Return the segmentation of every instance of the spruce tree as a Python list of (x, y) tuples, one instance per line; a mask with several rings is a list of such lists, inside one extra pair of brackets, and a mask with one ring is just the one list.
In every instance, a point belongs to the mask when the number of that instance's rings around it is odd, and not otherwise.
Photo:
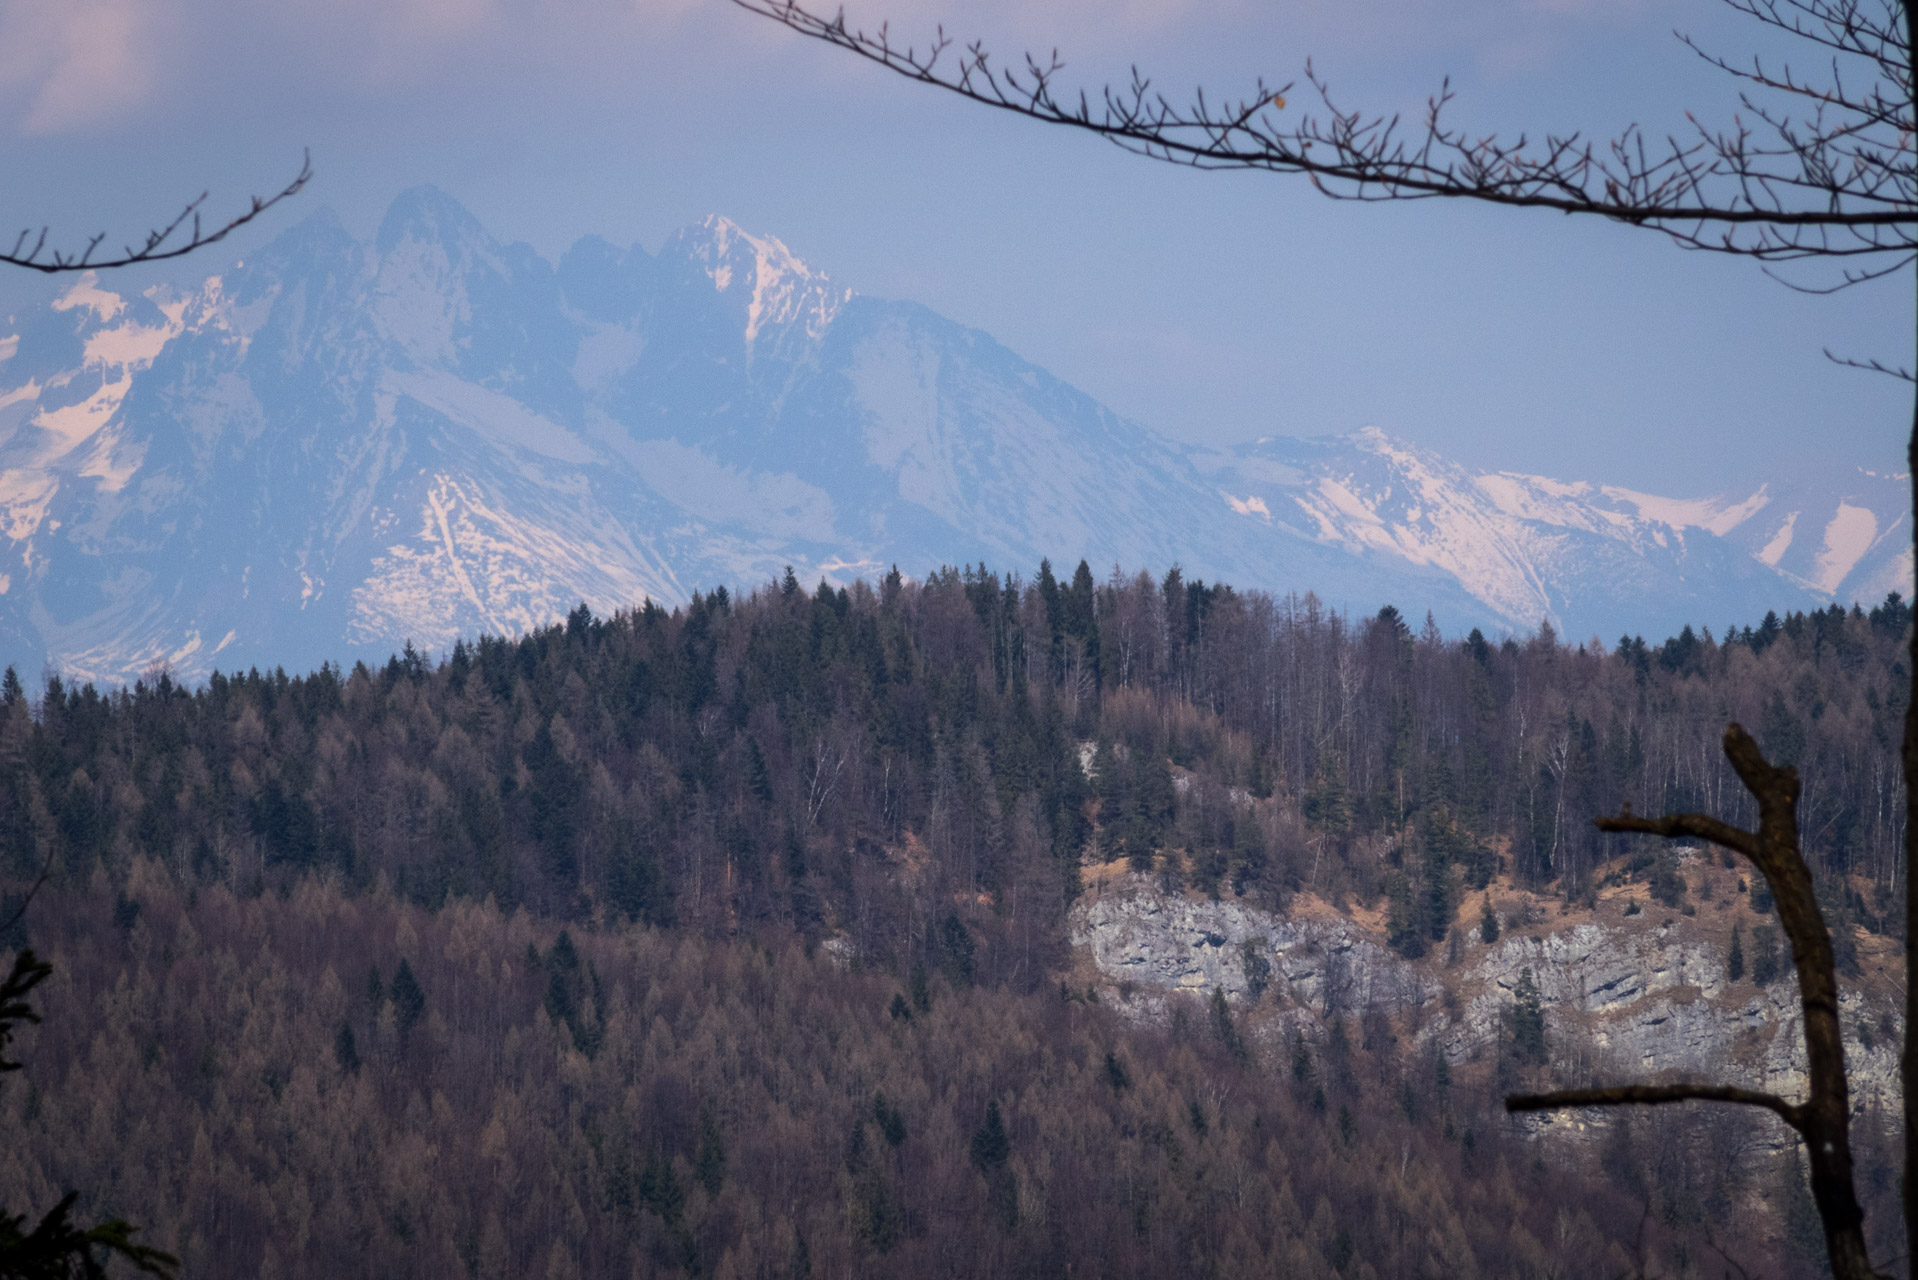
[(1727, 961), (1727, 977), (1729, 981), (1737, 982), (1743, 977), (1745, 969), (1745, 959), (1739, 927), (1734, 924)]
[(722, 1136), (710, 1105), (701, 1109), (698, 1142), (695, 1161), (696, 1176), (709, 1195), (716, 1195), (724, 1181), (727, 1159)]
[(1233, 1019), (1223, 988), (1214, 987), (1210, 1004), (1210, 1016), (1215, 1034), (1233, 1057), (1242, 1061), (1247, 1057), (1247, 1050)]
[(1010, 1139), (1004, 1126), (997, 1100), (989, 1101), (983, 1122), (971, 1137), (970, 1154), (972, 1162), (981, 1172), (989, 1175), (1006, 1164), (1010, 1153)]
[(1766, 986), (1776, 980), (1780, 971), (1780, 962), (1777, 929), (1771, 926), (1754, 927), (1752, 938), (1751, 978), (1757, 985)]
[(1482, 900), (1482, 905), (1479, 930), (1482, 942), (1488, 945), (1496, 943), (1500, 935), (1500, 924), (1487, 893)]
[(876, 1092), (873, 1101), (874, 1120), (882, 1136), (890, 1146), (897, 1147), (902, 1144), (906, 1136), (906, 1125), (903, 1115), (887, 1098), (883, 1092)]
[(1544, 1061), (1546, 1054), (1545, 1029), (1540, 996), (1530, 967), (1522, 969), (1516, 992), (1511, 1018), (1515, 1055), (1520, 1061), (1537, 1063)]
[(391, 994), (401, 1035), (406, 1036), (425, 1013), (425, 996), (407, 960), (402, 959), (392, 982)]

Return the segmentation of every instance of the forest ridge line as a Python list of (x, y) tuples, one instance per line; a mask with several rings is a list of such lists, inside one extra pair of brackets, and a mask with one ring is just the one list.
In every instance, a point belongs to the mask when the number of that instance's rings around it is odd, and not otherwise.
[[(57, 963), (47, 1007), (64, 1009), (29, 1064), (86, 1088), (0, 1093), (28, 1141), (0, 1163), (0, 1192), (27, 1203), (67, 1177), (106, 1187), (124, 1155), (101, 1136), (73, 1145), (74, 1108), (113, 1098), (170, 1199), (125, 1194), (115, 1204), (181, 1257), (318, 1275), (357, 1255), (446, 1275), (608, 1265), (634, 1248), (656, 1274), (737, 1259), (855, 1259), (905, 1275), (932, 1256), (1105, 1258), (1111, 1274), (1175, 1274), (1216, 1248), (1250, 1266), (1384, 1264), (1440, 1245), (1318, 1213), (1320, 1198), (1439, 1231), (1462, 1273), (1508, 1274), (1555, 1232), (1615, 1271), (1640, 1218), (1628, 1198), (1554, 1171), (1552, 1203), (1456, 1200), (1456, 1188), (1503, 1186), (1534, 1158), (1496, 1117), (1493, 1078), (1554, 1069), (1530, 1038), (1502, 1035), (1496, 1075), (1434, 1066), (1384, 1014), (1273, 1045), (1236, 1011), (1213, 1012), (1206, 1033), (1129, 1029), (1071, 981), (1069, 915), (1089, 865), (1120, 860), (1170, 890), (1276, 911), (1306, 897), (1384, 920), (1390, 944), (1412, 957), (1453, 936), (1490, 879), (1570, 904), (1591, 901), (1621, 850), (1588, 824), (1618, 804), (1735, 807), (1715, 735), (1733, 715), (1805, 776), (1807, 849), (1839, 941), (1890, 932), (1902, 796), (1883, 741), (1896, 730), (1909, 606), (1825, 610), (1599, 651), (1554, 637), (1448, 640), (1386, 608), (1362, 618), (1180, 575), (1094, 578), (1083, 563), (1070, 578), (1009, 579), (979, 568), (805, 590), (793, 575), (739, 599), (722, 590), (508, 637), (461, 640), (437, 662), (410, 648), (378, 667), (216, 675), (190, 690), (163, 672), (118, 691), (0, 677), (0, 854), (14, 886), (49, 868), (48, 893), (0, 945), (33, 945)], [(1771, 1175), (1708, 1156), (1742, 1132), (1703, 1127), (1661, 1151), (1647, 1183), (1700, 1211)], [(1245, 1194), (1272, 1208), (1222, 1231), (1202, 1167), (1241, 1169)], [(831, 1062), (797, 1122), (776, 1062)], [(342, 1179), (357, 1146), (392, 1174), (372, 1190)], [(195, 1156), (202, 1129), (235, 1154), (215, 1182)], [(543, 1171), (527, 1217), (504, 1155)], [(297, 1204), (315, 1205), (332, 1229), (298, 1228)], [(1789, 1195), (1753, 1221), (1790, 1223)], [(1688, 1240), (1691, 1207), (1659, 1230)]]

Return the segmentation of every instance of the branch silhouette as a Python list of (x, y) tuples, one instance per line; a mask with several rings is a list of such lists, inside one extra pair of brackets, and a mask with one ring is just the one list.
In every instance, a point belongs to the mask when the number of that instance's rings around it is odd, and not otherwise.
[(169, 222), (148, 232), (143, 245), (123, 247), (119, 255), (99, 259), (94, 256), (106, 237), (104, 232), (94, 235), (78, 252), (64, 252), (49, 246), (50, 228), (22, 230), (9, 250), (0, 253), (0, 263), (47, 273), (108, 269), (180, 257), (220, 241), (303, 189), (312, 177), (310, 151), (303, 153), (302, 166), (293, 179), (276, 194), (252, 197), (246, 211), (211, 229), (204, 227), (202, 209), (210, 194), (204, 191)]
[[(1737, 254), (1773, 263), (1810, 258), (1874, 257), (1876, 265), (1846, 271), (1838, 288), (1901, 269), (1918, 251), (1918, 173), (1913, 164), (1909, 35), (1897, 0), (1887, 0), (1882, 15), (1857, 0), (1727, 0), (1736, 11), (1816, 43), (1833, 56), (1830, 82), (1816, 85), (1760, 62), (1740, 67), (1678, 37), (1708, 62), (1757, 90), (1800, 103), (1806, 114), (1797, 117), (1743, 93), (1732, 126), (1713, 129), (1687, 112), (1685, 131), (1656, 138), (1635, 124), (1603, 145), (1576, 133), (1510, 137), (1469, 133), (1446, 119), (1456, 94), (1447, 78), (1417, 120), (1344, 109), (1308, 59), (1303, 78), (1321, 112), (1287, 116), (1294, 83), (1273, 85), (1260, 78), (1247, 95), (1220, 104), (1200, 90), (1183, 106), (1158, 93), (1136, 66), (1125, 87), (1105, 86), (1096, 98), (1059, 87), (1065, 65), (1057, 52), (1002, 66), (981, 42), (959, 46), (941, 27), (925, 47), (895, 43), (886, 24), (871, 32), (848, 25), (843, 9), (828, 19), (793, 0), (732, 0), (737, 6), (904, 76), (993, 108), (1095, 134), (1138, 154), (1198, 169), (1251, 169), (1303, 175), (1324, 195), (1346, 200), (1458, 199), (1595, 216), (1660, 230), (1684, 247)], [(1872, 88), (1855, 92), (1843, 73), (1847, 64), (1869, 71)]]

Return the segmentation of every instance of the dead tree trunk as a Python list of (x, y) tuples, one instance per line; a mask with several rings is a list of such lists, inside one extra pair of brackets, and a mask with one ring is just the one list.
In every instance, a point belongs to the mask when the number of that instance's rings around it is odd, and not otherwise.
[[(1506, 1109), (1516, 1112), (1593, 1106), (1654, 1105), (1685, 1101), (1711, 1101), (1758, 1106), (1774, 1112), (1801, 1136), (1809, 1154), (1813, 1197), (1823, 1225), (1830, 1264), (1835, 1280), (1870, 1280), (1874, 1276), (1863, 1237), (1863, 1211), (1856, 1197), (1849, 1137), (1849, 1100), (1831, 936), (1815, 899), (1811, 874), (1798, 845), (1796, 806), (1801, 788), (1794, 767), (1772, 767), (1742, 727), (1733, 723), (1722, 740), (1727, 758), (1759, 806), (1758, 830), (1748, 831), (1703, 814), (1674, 814), (1651, 818), (1633, 816), (1628, 805), (1619, 816), (1596, 820), (1600, 830), (1709, 841), (1747, 857), (1764, 876), (1773, 893), (1780, 922), (1789, 941), (1800, 990), (1809, 1085), (1807, 1101), (1794, 1104), (1774, 1095), (1712, 1083), (1642, 1086), (1507, 1096)], [(1906, 751), (1912, 751), (1912, 728), (1907, 728)]]
[[(1906, 913), (1904, 947), (1906, 984), (1905, 1035), (1901, 1059), (1901, 1082), (1904, 1128), (1904, 1171), (1902, 1195), (1908, 1250), (1918, 1245), (1918, 1122), (1914, 1122), (1914, 1104), (1918, 1099), (1918, 1046), (1914, 1044), (1909, 1030), (1918, 1014), (1918, 990), (1910, 981), (1918, 966), (1918, 883), (1911, 878), (1918, 863), (1918, 686), (1906, 708), (1901, 751), (1906, 793), (1906, 818), (1905, 843)], [(1918, 545), (1918, 399), (1914, 400), (1914, 424), (1908, 443), (1908, 468), (1912, 489), (1913, 537)], [(1918, 0), (1908, 0), (1905, 5), (1909, 37), (1918, 37)], [(1911, 627), (1908, 671), (1918, 672), (1918, 626)]]

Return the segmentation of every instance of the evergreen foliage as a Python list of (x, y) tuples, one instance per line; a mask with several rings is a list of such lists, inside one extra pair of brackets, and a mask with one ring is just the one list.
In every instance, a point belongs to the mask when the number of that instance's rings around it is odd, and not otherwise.
[[(1168, 574), (1096, 580), (1084, 565), (1030, 583), (976, 568), (808, 591), (794, 577), (738, 600), (723, 592), (466, 643), (438, 665), (412, 649), (377, 669), (221, 673), (192, 691), (163, 678), (122, 690), (0, 679), (0, 873), (17, 883), (50, 866), (33, 942), (58, 957), (77, 1008), (37, 1031), (28, 1089), (0, 1098), (18, 1141), (0, 1164), (0, 1203), (31, 1201), (64, 1178), (123, 1191), (115, 1202), (204, 1274), (260, 1274), (268, 1241), (299, 1238), (271, 1260), (286, 1275), (703, 1272), (1058, 1274), (1057, 1238), (1101, 1275), (1313, 1273), (1333, 1254), (1383, 1275), (1431, 1268), (1423, 1243), (1312, 1226), (1318, 1200), (1387, 1218), (1438, 1222), (1466, 1272), (1519, 1275), (1557, 1227), (1499, 1180), (1512, 1157), (1489, 1116), (1445, 1137), (1471, 1090), (1403, 1069), (1388, 1022), (1351, 1041), (1336, 1009), (1297, 1083), (1218, 995), (1190, 1044), (1139, 1031), (1059, 983), (1067, 912), (1087, 862), (1126, 859), (1177, 886), (1279, 909), (1299, 892), (1385, 910), (1406, 955), (1451, 938), (1465, 895), (1480, 894), (1479, 938), (1497, 941), (1493, 876), (1586, 902), (1601, 876), (1652, 873), (1654, 891), (1682, 900), (1676, 867), (1625, 869), (1587, 821), (1620, 803), (1687, 808), (1724, 789), (1713, 739), (1726, 714), (1789, 738), (1820, 791), (1814, 870), (1858, 926), (1894, 929), (1879, 893), (1898, 873), (1894, 803), (1882, 768), (1909, 678), (1896, 660), (1910, 608), (1794, 614), (1743, 634), (1568, 648), (1551, 636), (1446, 643), (1388, 609), (1366, 618)], [(1544, 1058), (1544, 1016), (1529, 972), (1510, 1012), (1507, 1059)], [(1590, 1189), (1595, 1218), (1594, 1239), (1627, 1240), (1637, 1219)], [(1758, 927), (1746, 947), (1754, 979), (1780, 973), (1775, 930)], [(1221, 1217), (1214, 1178), (1229, 1166), (1248, 1207)], [(1248, 994), (1272, 981), (1266, 955), (1240, 948)], [(1043, 1178), (1010, 1153), (1014, 1130), (1045, 1154)], [(315, 1170), (348, 1168), (393, 1170), (378, 1189)], [(113, 1179), (136, 1166), (176, 1200)], [(98, 1122), (61, 1095), (105, 1101)]]
[(391, 997), (402, 1038), (409, 1035), (415, 1026), (425, 1014), (426, 998), (408, 961), (402, 958), (393, 980), (391, 991)]
[(1535, 1064), (1544, 1062), (1546, 1057), (1545, 1023), (1540, 994), (1531, 969), (1524, 967), (1515, 989), (1510, 1018), (1511, 1035), (1514, 1055), (1519, 1062)]
[(1777, 926), (1761, 925), (1752, 929), (1751, 970), (1752, 981), (1760, 986), (1766, 986), (1777, 980), (1781, 973), (1781, 954)]
[(990, 1173), (1002, 1167), (1009, 1158), (1011, 1143), (1003, 1122), (997, 1099), (988, 1102), (983, 1120), (972, 1136), (970, 1143), (970, 1155), (973, 1165), (983, 1173)]
[(697, 1179), (708, 1195), (717, 1195), (725, 1179), (727, 1158), (725, 1146), (712, 1107), (709, 1105), (701, 1108), (697, 1149), (695, 1155), (695, 1171)]
[[(1204, 889), (1279, 903), (1299, 888), (1393, 901), (1398, 947), (1409, 955), (1446, 936), (1461, 897), (1489, 884), (1503, 840), (1516, 879), (1581, 898), (1617, 851), (1587, 821), (1622, 802), (1687, 809), (1726, 789), (1711, 730), (1727, 715), (1790, 739), (1802, 772), (1820, 779), (1816, 874), (1889, 884), (1898, 858), (1890, 783), (1874, 765), (1897, 739), (1903, 604), (1792, 615), (1721, 640), (1690, 630), (1658, 646), (1626, 636), (1614, 650), (1566, 648), (1545, 632), (1523, 643), (1417, 641), (1395, 610), (1349, 619), (1306, 597), (1278, 599), (1172, 575), (1099, 580), (1081, 565), (1068, 582), (945, 568), (918, 582), (702, 595), (672, 612), (651, 604), (605, 618), (577, 609), (564, 623), (514, 640), (482, 635), (436, 665), (415, 651), (376, 669), (218, 673), (196, 691), (163, 679), (108, 693), (55, 678), (0, 703), (0, 874), (73, 883), (102, 863), (119, 884), (131, 855), (144, 852), (191, 882), (252, 892), (327, 873), (362, 891), (381, 881), (426, 907), (464, 897), (566, 919), (790, 927), (816, 940), (848, 918), (874, 922), (856, 948), (911, 946), (888, 964), (964, 965), (956, 934), (885, 929), (888, 917), (917, 910), (943, 924), (959, 892), (980, 980), (1041, 979), (1089, 848)], [(873, 855), (912, 838), (930, 861), (905, 901), (851, 910), (875, 882)], [(1654, 899), (1679, 904), (1683, 879), (1666, 865), (1654, 872)], [(141, 904), (128, 892), (115, 913), (131, 932)], [(1856, 918), (1869, 929), (1893, 927), (1877, 908)], [(1401, 850), (1382, 876), (1380, 848)]]
[[(0, 1209), (0, 1276), (13, 1280), (68, 1280), (72, 1277), (103, 1280), (109, 1260), (118, 1259), (144, 1274), (173, 1278), (180, 1262), (174, 1255), (158, 1248), (133, 1242), (138, 1229), (116, 1217), (86, 1228), (72, 1219), (79, 1192), (70, 1190), (31, 1228), (28, 1215)], [(23, 1063), (6, 1058), (8, 1046), (19, 1026), (40, 1024), (42, 1020), (28, 998), (54, 971), (29, 948), (16, 952), (7, 976), (0, 984), (0, 1077), (23, 1070)]]

